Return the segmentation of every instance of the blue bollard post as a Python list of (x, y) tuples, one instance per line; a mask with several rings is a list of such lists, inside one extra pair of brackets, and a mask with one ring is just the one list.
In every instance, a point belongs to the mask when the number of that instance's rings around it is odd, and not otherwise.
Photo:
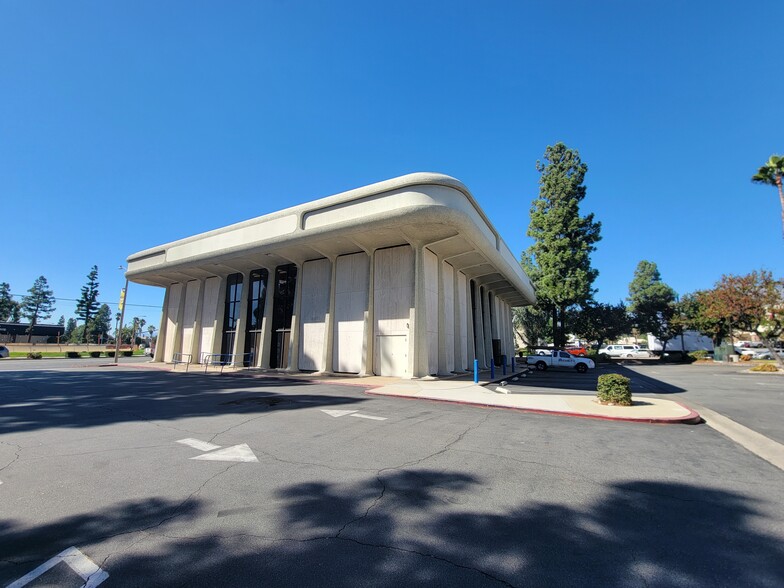
[(511, 368), (513, 374), (515, 371), (515, 357), (513, 354), (511, 361)]
[(490, 369), (490, 374), (491, 380), (495, 379), (495, 369), (494, 360), (491, 360)]
[(478, 359), (474, 359), (474, 383), (478, 383), (479, 381), (479, 368)]
[(505, 377), (507, 374), (507, 359), (506, 355), (502, 355), (502, 373)]

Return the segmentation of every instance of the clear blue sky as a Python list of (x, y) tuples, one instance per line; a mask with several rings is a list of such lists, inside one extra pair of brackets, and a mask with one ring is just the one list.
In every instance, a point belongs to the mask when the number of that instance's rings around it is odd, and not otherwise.
[[(776, 190), (751, 184), (749, 178), (771, 153), (784, 153), (783, 84), (780, 63), (784, 3), (779, 1), (745, 3), (724, 1), (604, 2), (298, 2), (279, 0), (244, 2), (82, 2), (0, 1), (0, 199), (2, 215), (0, 278), (23, 295), (38, 275), (45, 274), (59, 299), (76, 298), (93, 263), (99, 265), (102, 300), (115, 302), (124, 279), (117, 268), (132, 252), (327, 195), (418, 170), (452, 174), (468, 186), (515, 254), (527, 247), (528, 209), (538, 190), (535, 164), (547, 145), (560, 141), (577, 149), (589, 167), (583, 212), (593, 211), (602, 223), (602, 239), (594, 256), (599, 301), (623, 299), (636, 264), (643, 258), (657, 262), (664, 280), (681, 293), (711, 286), (723, 273), (745, 273), (762, 267), (784, 275), (784, 244)], [(128, 302), (161, 307), (162, 290), (131, 284)], [(129, 313), (159, 324), (159, 309), (129, 306)], [(74, 303), (61, 299), (55, 317), (73, 315)]]

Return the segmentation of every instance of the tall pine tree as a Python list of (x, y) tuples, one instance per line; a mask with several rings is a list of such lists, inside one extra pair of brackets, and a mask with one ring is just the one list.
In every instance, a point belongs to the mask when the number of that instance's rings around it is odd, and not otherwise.
[(14, 301), (10, 292), (10, 285), (3, 281), (0, 285), (0, 321), (8, 321), (12, 316), (16, 306)]
[(537, 161), (537, 170), (541, 173), (539, 195), (532, 203), (527, 235), (535, 240), (523, 255), (523, 264), (535, 284), (540, 306), (552, 314), (553, 340), (557, 347), (564, 346), (566, 337), (566, 311), (572, 305), (584, 303), (590, 299), (594, 291), (592, 285), (599, 272), (591, 267), (590, 254), (596, 249), (595, 245), (600, 239), (601, 223), (594, 220), (593, 212), (585, 216), (580, 215), (579, 206), (586, 194), (586, 188), (583, 183), (588, 166), (581, 161), (578, 151), (570, 149), (562, 143), (547, 147), (543, 161)]
[(50, 318), (55, 308), (55, 298), (53, 292), (49, 287), (47, 280), (44, 276), (40, 276), (28, 291), (28, 295), (23, 297), (21, 305), (21, 314), (27, 318), (30, 322), (28, 329), (28, 343), (30, 342), (35, 325), (41, 320), (46, 320)]
[(88, 281), (81, 289), (81, 297), (77, 300), (76, 311), (76, 316), (84, 322), (84, 342), (89, 342), (91, 330), (91, 320), (98, 311), (99, 307), (97, 300), (99, 294), (98, 287), (98, 267), (94, 265), (87, 277)]

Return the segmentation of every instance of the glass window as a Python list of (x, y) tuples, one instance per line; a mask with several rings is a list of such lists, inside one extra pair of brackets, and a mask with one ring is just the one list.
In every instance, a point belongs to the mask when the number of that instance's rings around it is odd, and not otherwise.
[(243, 284), (242, 279), (242, 274), (236, 273), (227, 277), (225, 305), (221, 354), (232, 354), (235, 340), (237, 322), (240, 316), (240, 304)]

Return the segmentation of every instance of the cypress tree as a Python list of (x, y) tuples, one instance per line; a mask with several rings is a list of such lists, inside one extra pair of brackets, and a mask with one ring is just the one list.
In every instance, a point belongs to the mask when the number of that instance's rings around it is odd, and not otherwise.
[(527, 235), (535, 240), (523, 255), (523, 263), (535, 285), (540, 307), (552, 313), (553, 341), (558, 348), (565, 344), (566, 312), (570, 306), (586, 303), (594, 293), (592, 285), (599, 272), (591, 267), (590, 254), (596, 249), (595, 245), (600, 239), (601, 223), (594, 220), (593, 212), (585, 216), (580, 215), (579, 206), (586, 194), (586, 188), (583, 183), (588, 167), (581, 160), (578, 152), (559, 142), (555, 145), (547, 147), (542, 161), (537, 161), (536, 168), (541, 173), (539, 195), (532, 203)]

